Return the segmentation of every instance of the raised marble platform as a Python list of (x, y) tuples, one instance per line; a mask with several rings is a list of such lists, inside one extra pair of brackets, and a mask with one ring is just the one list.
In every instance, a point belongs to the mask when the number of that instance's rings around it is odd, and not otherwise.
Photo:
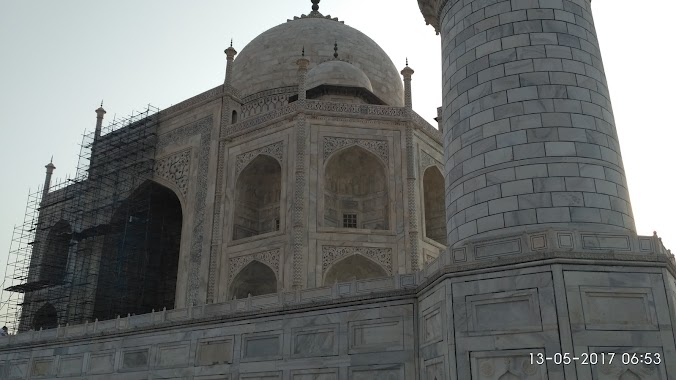
[[(572, 232), (572, 250), (562, 249), (561, 231), (552, 230), (520, 236), (521, 253), (494, 255), (484, 259), (476, 255), (480, 242), (466, 247), (467, 261), (455, 262), (456, 253), (447, 252), (415, 274), (337, 284), (333, 286), (236, 300), (223, 303), (171, 310), (49, 330), (27, 332), (0, 340), (0, 378), (5, 379), (318, 379), (490, 379), (676, 379), (676, 342), (673, 326), (676, 319), (676, 264), (657, 237), (628, 236), (625, 240)], [(530, 363), (530, 354), (541, 353), (549, 357), (562, 352), (578, 357), (591, 352), (616, 354), (614, 362), (606, 365)], [(622, 354), (660, 354), (662, 364), (622, 364)], [(515, 243), (490, 242), (493, 251)], [(620, 241), (627, 241), (631, 249), (622, 251)]]

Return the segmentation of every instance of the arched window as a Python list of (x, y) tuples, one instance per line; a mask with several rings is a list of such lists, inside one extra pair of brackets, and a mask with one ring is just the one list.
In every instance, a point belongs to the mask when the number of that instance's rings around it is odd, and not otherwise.
[(356, 279), (357, 280), (372, 278), (386, 277), (388, 274), (381, 266), (370, 260), (358, 254), (347, 257), (341, 260), (330, 267), (325, 276), (324, 283), (326, 285), (330, 285), (336, 282), (348, 282)]
[(278, 230), (280, 217), (281, 182), (282, 178), (281, 166), (277, 160), (267, 155), (259, 155), (246, 166), (239, 176), (236, 186), (234, 219), (233, 228), (233, 240), (254, 236)]
[(273, 293), (277, 292), (277, 280), (274, 271), (266, 265), (258, 261), (253, 261), (247, 265), (236, 275), (231, 284), (230, 289), (230, 297), (239, 299), (243, 298), (247, 298), (249, 294), (256, 296)]
[(110, 223), (110, 233), (106, 236), (99, 271), (94, 316), (100, 320), (114, 318), (119, 315), (150, 313), (152, 309), (174, 308), (182, 226), (182, 211), (180, 202), (174, 192), (154, 182), (148, 181), (137, 189), (115, 212)]
[(334, 154), (327, 163), (325, 172), (324, 195), (324, 226), (329, 227), (385, 230), (389, 228), (389, 206), (387, 177), (385, 167), (376, 156), (360, 147), (354, 146)]
[(232, 113), (231, 124), (233, 124), (237, 123), (238, 119), (238, 115), (236, 110), (233, 110)]
[(46, 303), (36, 312), (33, 321), (32, 327), (34, 330), (54, 328), (58, 326), (58, 315), (56, 310), (51, 303)]
[(447, 245), (445, 211), (445, 202), (444, 198), (445, 190), (444, 179), (439, 169), (435, 166), (431, 166), (425, 170), (423, 178), (424, 200), (425, 228), (425, 236), (442, 244)]
[(66, 276), (69, 252), (72, 233), (70, 224), (64, 220), (61, 220), (49, 229), (46, 241), (46, 246), (43, 255), (40, 271), (40, 280), (53, 284), (57, 284), (63, 282)]

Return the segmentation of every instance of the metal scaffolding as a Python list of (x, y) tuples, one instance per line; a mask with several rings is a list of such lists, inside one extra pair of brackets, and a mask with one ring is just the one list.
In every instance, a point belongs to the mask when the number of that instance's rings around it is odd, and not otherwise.
[(176, 273), (171, 274), (173, 261), (156, 257), (158, 249), (177, 251), (180, 237), (180, 204), (177, 212), (168, 211), (174, 207), (160, 202), (175, 202), (149, 181), (153, 176), (159, 109), (149, 105), (142, 111), (112, 122), (100, 132), (85, 133), (83, 136), (76, 177), (51, 185), (43, 200), (41, 189), (30, 194), (23, 223), (15, 227), (9, 254), (2, 296), (3, 303), (0, 316), (11, 331), (22, 331), (110, 318), (123, 315), (147, 312), (150, 307), (173, 307)]

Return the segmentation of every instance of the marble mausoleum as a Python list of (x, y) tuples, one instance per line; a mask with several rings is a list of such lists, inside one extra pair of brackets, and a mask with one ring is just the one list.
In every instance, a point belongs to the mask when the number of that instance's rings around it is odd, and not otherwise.
[[(238, 52), (229, 44), (224, 83), (166, 109), (152, 108), (104, 126), (105, 109), (97, 108), (95, 130), (84, 139), (77, 177), (61, 184), (51, 180), (56, 165), (48, 163), (44, 187), (35, 197), (24, 243), (16, 254), (25, 254), (25, 269), (8, 291), (22, 295), (12, 335), (0, 339), (0, 379), (381, 380), (530, 380), (559, 379), (640, 380), (676, 378), (676, 261), (657, 236), (637, 236), (605, 77), (589, 0), (417, 0), (423, 17), (441, 37), (444, 106), (429, 105), (439, 123), (433, 126), (412, 110), (413, 68), (396, 66), (379, 45), (363, 33), (319, 11), (319, 0), (312, 0), (312, 11), (265, 31)], [(613, 352), (613, 363), (557, 363), (557, 358), (589, 355)], [(626, 362), (636, 354), (660, 359), (660, 363)]]

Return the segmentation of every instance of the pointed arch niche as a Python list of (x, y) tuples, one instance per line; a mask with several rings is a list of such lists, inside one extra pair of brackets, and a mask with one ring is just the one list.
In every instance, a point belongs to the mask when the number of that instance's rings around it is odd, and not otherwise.
[(435, 166), (430, 166), (424, 171), (423, 180), (423, 194), (424, 214), (425, 236), (443, 245), (447, 244), (446, 224), (445, 211), (445, 189), (444, 178), (439, 169)]
[(249, 297), (247, 295), (256, 296), (263, 295), (277, 292), (277, 279), (273, 269), (257, 260), (253, 260), (238, 272), (231, 282), (229, 294), (231, 299), (234, 298), (240, 299)]
[(152, 310), (171, 309), (175, 306), (176, 287), (179, 263), (183, 216), (180, 200), (172, 190), (153, 181), (146, 181), (139, 187), (115, 210), (108, 226), (109, 231), (106, 235), (99, 269), (94, 310), (94, 317), (101, 320), (113, 318), (119, 315), (148, 313)]
[(46, 247), (44, 251), (40, 267), (40, 280), (52, 284), (60, 283), (65, 279), (67, 268), (72, 232), (70, 224), (64, 220), (60, 220), (55, 225), (50, 228), (48, 233)]
[(348, 282), (354, 280), (360, 280), (372, 278), (386, 277), (388, 275), (385, 269), (375, 262), (359, 254), (354, 254), (343, 259), (333, 264), (327, 271), (324, 277), (324, 285), (330, 285), (336, 282)]
[(233, 228), (233, 241), (279, 230), (280, 226), (280, 207), (282, 176), (281, 164), (274, 158), (264, 154), (260, 154), (255, 158), (242, 170), (237, 179), (235, 193), (235, 204)]
[(389, 204), (388, 183), (386, 167), (376, 155), (358, 146), (353, 146), (341, 150), (331, 155), (325, 167), (324, 180), (324, 227), (389, 230)]
[(33, 318), (32, 329), (35, 330), (55, 328), (58, 326), (58, 315), (56, 310), (54, 306), (50, 303), (45, 303), (35, 314)]

